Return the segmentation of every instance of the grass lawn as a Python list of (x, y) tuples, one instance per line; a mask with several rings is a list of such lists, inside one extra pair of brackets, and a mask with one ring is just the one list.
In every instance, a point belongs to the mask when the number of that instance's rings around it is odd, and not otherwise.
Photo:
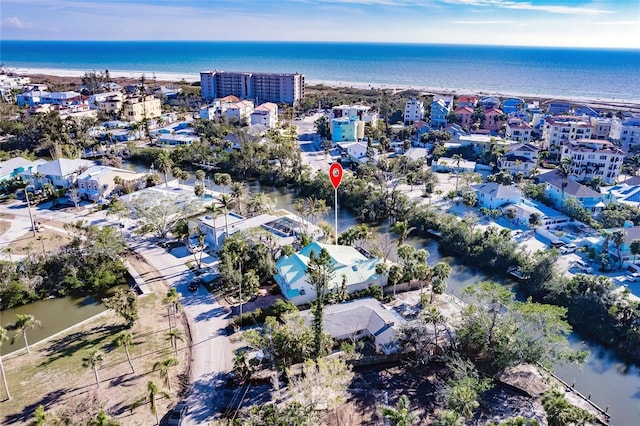
[[(111, 343), (123, 329), (123, 320), (114, 313), (109, 311), (80, 326), (75, 327), (47, 342), (32, 346), (32, 354), (24, 353), (3, 361), (13, 400), (0, 402), (0, 423), (7, 425), (23, 425), (32, 421), (35, 409), (42, 404), (48, 413), (69, 418), (69, 424), (87, 424), (89, 419), (95, 416), (101, 407), (119, 423), (127, 425), (145, 425), (156, 424), (148, 403), (131, 412), (130, 405), (147, 394), (147, 383), (151, 380), (161, 389), (168, 389), (157, 371), (152, 371), (154, 363), (175, 355), (167, 338), (168, 328), (167, 310), (161, 299), (167, 288), (158, 283), (153, 285), (158, 293), (139, 299), (139, 320), (130, 331), (133, 335), (134, 344), (129, 348), (135, 373), (131, 371), (124, 349)], [(178, 342), (179, 365), (171, 368), (169, 373), (173, 390), (171, 399), (158, 395), (157, 407), (160, 419), (178, 400), (178, 396), (187, 381), (180, 375), (186, 372), (190, 358), (185, 322), (178, 316), (178, 327), (184, 335), (184, 342)], [(104, 361), (99, 370), (100, 387), (97, 387), (93, 370), (83, 366), (83, 359), (91, 349), (98, 349), (104, 352)], [(0, 389), (0, 395), (4, 399), (4, 389)]]

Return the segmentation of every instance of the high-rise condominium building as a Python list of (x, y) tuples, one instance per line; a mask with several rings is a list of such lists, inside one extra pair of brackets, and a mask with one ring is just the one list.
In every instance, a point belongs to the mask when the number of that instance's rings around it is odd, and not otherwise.
[(231, 95), (246, 99), (250, 99), (258, 104), (266, 102), (294, 104), (304, 97), (304, 74), (263, 73), (241, 72), (209, 71), (200, 73), (201, 77), (201, 95), (203, 99), (213, 99)]

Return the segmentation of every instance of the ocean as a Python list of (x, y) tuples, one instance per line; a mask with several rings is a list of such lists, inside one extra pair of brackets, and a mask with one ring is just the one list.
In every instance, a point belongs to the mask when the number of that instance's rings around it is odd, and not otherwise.
[(144, 73), (149, 77), (199, 80), (199, 72), (209, 70), (304, 73), (307, 82), (361, 86), (391, 86), (454, 90), (460, 93), (495, 93), (565, 98), (614, 100), (640, 102), (640, 50), (620, 49), (585, 49), (453, 45), (311, 42), (289, 42), (129, 41), (26, 41), (0, 40), (0, 62), (5, 68), (19, 70), (27, 69), (62, 74), (77, 75), (90, 70), (108, 70), (114, 74), (135, 76)]

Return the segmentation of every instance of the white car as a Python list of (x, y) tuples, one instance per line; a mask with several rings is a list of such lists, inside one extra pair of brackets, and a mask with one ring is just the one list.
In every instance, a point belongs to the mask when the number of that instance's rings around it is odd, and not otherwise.
[(573, 263), (573, 267), (579, 271), (588, 274), (592, 274), (594, 270), (583, 261), (582, 260), (578, 260)]
[(577, 248), (578, 247), (574, 244), (568, 244), (559, 248), (560, 253), (563, 254), (567, 254), (576, 252)]

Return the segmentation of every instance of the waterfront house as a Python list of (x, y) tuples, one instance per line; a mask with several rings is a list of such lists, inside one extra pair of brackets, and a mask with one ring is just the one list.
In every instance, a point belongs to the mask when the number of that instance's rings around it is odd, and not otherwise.
[(277, 274), (273, 277), (280, 287), (284, 297), (297, 305), (307, 304), (315, 300), (317, 294), (313, 285), (308, 282), (307, 269), (311, 253), (319, 255), (322, 249), (326, 250), (330, 256), (333, 276), (327, 287), (327, 292), (341, 291), (344, 285), (348, 294), (374, 286), (384, 287), (387, 281), (386, 275), (377, 275), (375, 266), (383, 260), (376, 258), (368, 258), (355, 248), (351, 246), (332, 245), (313, 242), (296, 253), (289, 256), (282, 256), (276, 263)]
[(500, 106), (500, 101), (499, 99), (495, 97), (487, 96), (488, 97), (483, 97), (478, 101), (478, 105), (485, 109), (496, 108)]
[(475, 185), (471, 185), (471, 189), (477, 194), (478, 206), (490, 209), (498, 209), (506, 205), (519, 203), (523, 198), (522, 192), (516, 187), (503, 185), (493, 182)]
[(600, 113), (592, 108), (588, 106), (584, 106), (577, 108), (573, 111), (574, 115), (579, 116), (586, 116), (590, 118), (593, 118), (600, 117)]
[(16, 96), (16, 102), (19, 107), (33, 107), (42, 103), (42, 99), (47, 96), (49, 92), (42, 90), (31, 90), (33, 91), (24, 92)]
[(322, 230), (316, 226), (287, 211), (281, 209), (268, 214), (261, 214), (250, 217), (245, 217), (233, 212), (214, 217), (208, 214), (201, 216), (197, 219), (197, 227), (208, 245), (216, 249), (221, 247), (227, 235), (233, 235), (238, 232), (245, 233), (249, 239), (264, 240), (265, 244), (271, 245), (275, 248), (287, 245), (294, 245), (302, 233), (309, 235), (313, 239), (322, 237)]
[(430, 127), (434, 129), (439, 129), (445, 127), (447, 124), (447, 116), (450, 111), (450, 107), (446, 104), (444, 100), (440, 99), (432, 102), (431, 106), (430, 123)]
[(155, 97), (139, 96), (132, 96), (125, 101), (122, 107), (123, 118), (131, 122), (139, 122), (145, 119), (149, 119), (159, 117), (161, 116), (161, 101)]
[(565, 114), (569, 112), (572, 106), (568, 103), (562, 102), (550, 102), (547, 107), (547, 112), (552, 115), (556, 115)]
[(373, 127), (377, 127), (378, 113), (371, 111), (371, 107), (359, 105), (339, 105), (332, 108), (329, 115), (329, 119), (349, 117), (347, 118), (356, 118), (360, 121)]
[(467, 107), (475, 108), (476, 104), (477, 104), (477, 100), (476, 96), (470, 95), (462, 95), (458, 97), (457, 104), (458, 107), (469, 106)]
[[(323, 326), (323, 332), (329, 334), (337, 342), (345, 341), (350, 343), (366, 338), (372, 342), (377, 351), (389, 355), (398, 351), (400, 347), (396, 338), (399, 328), (407, 321), (392, 310), (388, 309), (378, 300), (369, 297), (350, 301), (333, 305), (329, 305), (324, 308)], [(311, 323), (313, 317), (312, 312), (310, 309), (300, 312), (307, 324)]]
[(593, 129), (592, 131), (591, 138), (595, 139), (602, 140), (608, 139), (610, 134), (613, 122), (613, 118), (599, 117), (590, 117), (590, 123)]
[(518, 111), (522, 109), (525, 103), (523, 99), (517, 98), (511, 98), (506, 99), (502, 102), (501, 109), (505, 114), (509, 114)]
[(557, 209), (561, 209), (565, 199), (569, 197), (575, 197), (582, 206), (593, 214), (599, 213), (605, 206), (604, 199), (604, 195), (588, 187), (570, 179), (564, 179), (557, 170), (554, 170), (536, 177), (537, 182), (545, 184), (545, 192), (549, 197), (553, 205)]
[(39, 163), (20, 157), (17, 157), (1, 162), (0, 163), (0, 182), (5, 181), (11, 179), (20, 177), (24, 175), (30, 175), (32, 171), (35, 171)]
[[(62, 158), (48, 162), (37, 167), (37, 172), (41, 177), (34, 180), (34, 184), (38, 189), (48, 182), (56, 188), (67, 188), (75, 183), (78, 176), (87, 169), (95, 164), (94, 162), (80, 159), (68, 159)], [(31, 177), (35, 177), (35, 170)]]
[(145, 175), (134, 171), (105, 166), (91, 166), (77, 177), (78, 194), (82, 198), (95, 202), (100, 202), (111, 196), (118, 183), (123, 183), (131, 185), (135, 188), (140, 189), (139, 186), (144, 185)]
[[(524, 198), (520, 202), (510, 205), (515, 208), (516, 212), (514, 223), (517, 225), (529, 226), (529, 220), (532, 214), (536, 214), (539, 218), (541, 223), (540, 227), (548, 229), (566, 223), (570, 221), (569, 217), (558, 211), (539, 202)], [(510, 206), (506, 206), (503, 210), (504, 212)]]

